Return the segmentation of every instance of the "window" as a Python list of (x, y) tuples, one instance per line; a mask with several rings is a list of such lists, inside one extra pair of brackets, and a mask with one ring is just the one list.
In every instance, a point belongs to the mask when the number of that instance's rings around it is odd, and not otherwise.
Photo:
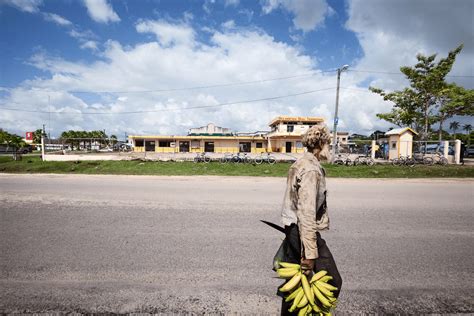
[(144, 140), (142, 139), (136, 139), (135, 142), (135, 146), (138, 147), (143, 147), (144, 145)]
[(392, 142), (392, 146), (391, 147), (392, 149), (396, 149), (397, 147), (397, 142)]
[(293, 132), (294, 130), (294, 125), (287, 125), (287, 132)]
[(296, 148), (303, 148), (302, 142), (301, 141), (297, 141), (296, 144)]
[(192, 150), (193, 149), (199, 149), (200, 147), (200, 141), (197, 140), (193, 140), (191, 143)]
[(257, 142), (256, 144), (256, 148), (263, 148), (263, 143), (261, 142)]
[(171, 142), (169, 141), (159, 141), (159, 147), (171, 147)]
[(239, 152), (251, 152), (251, 143), (249, 142), (240, 142), (239, 145)]

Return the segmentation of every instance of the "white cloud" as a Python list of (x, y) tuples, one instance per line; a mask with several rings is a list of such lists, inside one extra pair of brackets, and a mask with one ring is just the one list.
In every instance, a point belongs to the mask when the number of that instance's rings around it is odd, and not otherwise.
[(217, 1), (213, 0), (205, 0), (204, 4), (203, 5), (203, 9), (207, 14), (211, 14), (211, 8), (215, 3)]
[(119, 17), (113, 9), (111, 5), (105, 0), (83, 0), (88, 12), (90, 17), (95, 21), (100, 23), (117, 22), (121, 21)]
[(22, 11), (30, 13), (35, 13), (39, 12), (39, 7), (43, 4), (43, 0), (2, 0), (0, 4), (5, 4), (13, 6)]
[(140, 22), (136, 26), (136, 30), (141, 33), (153, 33), (161, 44), (166, 46), (174, 44), (181, 44), (190, 45), (194, 42), (194, 38), (195, 34), (193, 28), (187, 25), (182, 23), (176, 24), (169, 23), (163, 20), (151, 21), (153, 20), (145, 20)]
[(235, 7), (239, 5), (240, 1), (241, 0), (225, 0), (224, 2), (226, 7), (229, 6), (233, 6)]
[(81, 50), (82, 49), (90, 49), (94, 51), (97, 51), (98, 49), (98, 43), (95, 41), (87, 41), (80, 45)]
[(46, 21), (54, 22), (55, 23), (61, 26), (71, 26), (72, 24), (73, 23), (59, 15), (52, 13), (43, 13), (43, 16)]
[(333, 14), (334, 10), (327, 4), (326, 0), (266, 0), (263, 2), (262, 9), (263, 13), (267, 14), (279, 8), (289, 11), (294, 15), (293, 21), (295, 28), (307, 32), (312, 31), (323, 24), (325, 17)]
[(229, 20), (227, 21), (223, 23), (222, 22), (222, 27), (225, 29), (230, 29), (235, 28), (235, 21), (233, 20)]

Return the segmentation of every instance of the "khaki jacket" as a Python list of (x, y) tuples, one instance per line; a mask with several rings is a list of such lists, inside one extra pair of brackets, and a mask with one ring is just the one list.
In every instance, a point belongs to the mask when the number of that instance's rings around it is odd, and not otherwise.
[(326, 189), (325, 172), (316, 157), (311, 153), (307, 152), (290, 167), (287, 179), (287, 186), (283, 201), (282, 214), (282, 224), (288, 226), (294, 223), (298, 225), (301, 242), (302, 256), (307, 259), (314, 259), (318, 258), (318, 252), (316, 240), (316, 232), (329, 229), (329, 218), (327, 213), (326, 200)]

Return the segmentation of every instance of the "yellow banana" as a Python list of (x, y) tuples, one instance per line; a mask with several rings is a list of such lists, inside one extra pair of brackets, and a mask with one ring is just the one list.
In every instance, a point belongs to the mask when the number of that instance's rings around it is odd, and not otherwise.
[(308, 299), (307, 299), (306, 295), (303, 295), (303, 296), (300, 301), (297, 305), (297, 308), (301, 308), (305, 307), (308, 303)]
[(319, 281), (323, 282), (327, 282), (326, 283), (334, 278), (331, 277), (333, 276), (325, 275), (327, 276), (323, 276)]
[(292, 305), (289, 310), (290, 313), (296, 310), (297, 307), (299, 303), (304, 296), (304, 292), (303, 291), (299, 293), (298, 294), (295, 298)]
[(317, 305), (316, 304), (312, 305), (312, 307), (313, 311), (317, 313), (321, 313), (322, 311), (320, 307)]
[(311, 305), (314, 305), (314, 294), (311, 289), (310, 285), (308, 282), (306, 275), (302, 274), (301, 279), (301, 281), (305, 296), (307, 297), (308, 301)]
[(300, 269), (300, 265), (298, 264), (286, 262), (279, 262), (280, 266), (284, 268), (295, 268)]
[(323, 283), (317, 281), (315, 284), (319, 291), (328, 298), (330, 297), (334, 297), (334, 294), (326, 288), (320, 285)]
[(327, 289), (331, 291), (334, 291), (338, 289), (338, 288), (332, 285), (325, 282), (317, 281), (317, 283), (319, 283), (320, 288), (321, 286), (326, 288)]
[(299, 292), (303, 292), (303, 289), (304, 288), (300, 287), (298, 288), (285, 298), (285, 302), (288, 302), (294, 299)]
[(302, 316), (307, 315), (311, 308), (311, 305), (307, 305), (298, 312), (298, 316)]
[(320, 271), (313, 275), (313, 277), (311, 279), (310, 283), (312, 283), (318, 280), (327, 274), (327, 271), (323, 270)]
[(280, 292), (288, 292), (294, 289), (299, 283), (300, 282), (302, 273), (300, 272), (299, 272), (296, 274), (280, 288)]
[(323, 306), (327, 307), (331, 307), (332, 305), (329, 301), (319, 290), (316, 285), (313, 284), (312, 287), (314, 293), (317, 299), (321, 302)]
[(281, 268), (277, 270), (277, 274), (278, 274), (280, 278), (290, 278), (294, 276), (295, 274), (299, 272), (299, 269), (291, 268)]

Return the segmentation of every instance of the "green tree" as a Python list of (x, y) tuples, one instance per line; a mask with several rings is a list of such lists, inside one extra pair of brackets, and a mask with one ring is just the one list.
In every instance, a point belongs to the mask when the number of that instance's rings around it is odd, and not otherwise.
[(417, 56), (418, 63), (413, 67), (401, 67), (400, 70), (406, 77), (410, 83), (410, 86), (400, 91), (396, 91), (388, 93), (381, 89), (373, 87), (369, 87), (370, 91), (381, 95), (385, 101), (390, 101), (394, 103), (391, 112), (377, 114), (378, 117), (399, 126), (409, 126), (421, 134), (423, 139), (427, 139), (432, 124), (439, 120), (439, 118), (435, 110), (439, 108), (441, 92), (446, 88), (447, 84), (445, 78), (452, 68), (456, 57), (462, 50), (463, 44), (450, 52), (446, 58), (442, 58), (438, 63), (435, 62), (436, 54), (429, 56), (425, 56), (419, 53)]
[(447, 84), (445, 88), (440, 91), (438, 100), (440, 106), (438, 116), (439, 123), (438, 136), (438, 140), (441, 141), (442, 139), (443, 124), (445, 120), (450, 118), (456, 115), (461, 116), (474, 116), (474, 90), (469, 90), (459, 86), (455, 84)]
[(456, 139), (456, 131), (458, 130), (460, 126), (459, 122), (455, 121), (454, 121), (452, 122), (451, 122), (449, 126), (450, 130), (454, 131), (453, 132), (453, 139)]
[(33, 132), (33, 143), (38, 144), (40, 144), (41, 143), (42, 131), (43, 133), (42, 129), (38, 129)]
[(463, 130), (467, 132), (467, 135), (468, 133), (469, 135), (472, 130), (472, 125), (470, 124), (466, 124), (463, 126)]
[(18, 160), (21, 156), (17, 154), (18, 149), (22, 148), (26, 146), (26, 144), (22, 137), (15, 134), (11, 134), (1, 129), (0, 130), (0, 144), (3, 144), (7, 146), (7, 150), (8, 152), (9, 148), (13, 149), (13, 158), (14, 160)]

